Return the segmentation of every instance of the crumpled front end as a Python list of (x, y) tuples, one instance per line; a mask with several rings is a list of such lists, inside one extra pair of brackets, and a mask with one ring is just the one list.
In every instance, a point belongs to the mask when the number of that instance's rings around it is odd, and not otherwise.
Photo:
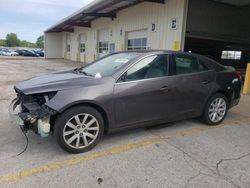
[(21, 91), (16, 88), (15, 89), (15, 90), (17, 94), (17, 98), (14, 99), (11, 103), (9, 109), (11, 115), (13, 120), (18, 124), (21, 125), (24, 131), (32, 130), (37, 134), (38, 134), (43, 137), (47, 137), (51, 131), (50, 118), (57, 113), (56, 111), (46, 106), (46, 103), (52, 98), (53, 98), (56, 93), (56, 92), (45, 93), (39, 94), (26, 95)]

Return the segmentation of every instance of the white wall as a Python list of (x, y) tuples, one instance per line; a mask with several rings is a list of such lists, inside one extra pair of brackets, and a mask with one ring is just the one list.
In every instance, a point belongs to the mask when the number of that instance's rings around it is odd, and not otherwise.
[(63, 56), (62, 50), (63, 42), (63, 38), (61, 33), (45, 33), (45, 58), (62, 58)]
[[(97, 51), (98, 35), (97, 36), (98, 30), (104, 29), (108, 29), (110, 34), (109, 39), (109, 43), (115, 43), (116, 47), (116, 51), (126, 50), (126, 33), (132, 31), (146, 29), (148, 38), (147, 44), (148, 48), (155, 49), (160, 49), (171, 50), (175, 48), (182, 49), (184, 40), (183, 40), (185, 33), (185, 25), (186, 17), (185, 12), (187, 4), (187, 0), (166, 0), (166, 4), (162, 4), (149, 2), (142, 3), (123, 10), (117, 13), (117, 17), (113, 21), (109, 18), (101, 18), (94, 20), (91, 24), (91, 28), (77, 27), (74, 28), (74, 33), (69, 34), (72, 38), (71, 43), (71, 49), (70, 58), (68, 55), (66, 59), (77, 60), (78, 46), (77, 40), (80, 33), (86, 33), (87, 38), (86, 45), (86, 54), (87, 62), (93, 61), (98, 55)], [(61, 48), (62, 50), (62, 54), (64, 54), (66, 49), (65, 44), (65, 37), (66, 33), (63, 33), (63, 37), (62, 39), (63, 43)], [(176, 19), (178, 27), (177, 29), (171, 29), (171, 23), (172, 19)], [(153, 22), (156, 26), (156, 31), (151, 31), (151, 29)], [(122, 30), (122, 35), (120, 35), (120, 30)]]

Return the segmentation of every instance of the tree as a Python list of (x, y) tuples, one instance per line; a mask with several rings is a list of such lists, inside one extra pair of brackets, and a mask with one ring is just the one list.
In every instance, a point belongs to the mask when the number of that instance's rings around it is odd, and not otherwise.
[(38, 46), (34, 43), (32, 43), (28, 41), (24, 40), (23, 39), (20, 43), (20, 46), (23, 47), (35, 48)]
[(20, 45), (20, 41), (15, 33), (10, 33), (6, 35), (6, 39), (5, 43), (6, 41), (6, 46), (11, 47), (19, 46)]
[(4, 39), (0, 39), (0, 46), (6, 46), (5, 40)]
[(44, 36), (42, 35), (43, 36), (39, 36), (37, 39), (36, 44), (38, 48), (44, 48)]

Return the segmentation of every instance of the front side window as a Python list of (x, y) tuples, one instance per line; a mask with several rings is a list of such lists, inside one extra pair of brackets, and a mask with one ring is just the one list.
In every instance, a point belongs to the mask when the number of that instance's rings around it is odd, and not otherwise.
[(153, 78), (162, 77), (167, 76), (168, 56), (169, 55), (155, 55), (153, 56), (147, 57), (143, 59), (137, 63), (128, 70), (126, 74), (126, 80), (124, 81), (130, 81), (146, 79)]
[(106, 41), (104, 42), (99, 42), (99, 53), (103, 53), (107, 54), (108, 52), (108, 42)]
[(175, 55), (175, 71), (176, 75), (185, 74), (193, 73), (198, 72), (199, 72), (199, 66), (197, 58), (192, 56), (186, 55), (179, 54)]

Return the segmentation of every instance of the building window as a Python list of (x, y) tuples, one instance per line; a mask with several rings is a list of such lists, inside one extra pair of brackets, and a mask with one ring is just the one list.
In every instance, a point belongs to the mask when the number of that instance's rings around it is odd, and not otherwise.
[(80, 46), (80, 53), (84, 53), (86, 49), (84, 48), (86, 48), (85, 43), (81, 43)]
[(128, 50), (144, 49), (148, 48), (147, 47), (147, 38), (139, 38), (135, 39), (129, 39), (128, 42)]
[(66, 47), (66, 51), (69, 52), (70, 52), (70, 44), (67, 44)]
[(108, 42), (106, 41), (104, 42), (99, 42), (99, 53), (108, 53)]
[(222, 51), (221, 59), (225, 59), (240, 60), (241, 58), (242, 52), (240, 51)]

